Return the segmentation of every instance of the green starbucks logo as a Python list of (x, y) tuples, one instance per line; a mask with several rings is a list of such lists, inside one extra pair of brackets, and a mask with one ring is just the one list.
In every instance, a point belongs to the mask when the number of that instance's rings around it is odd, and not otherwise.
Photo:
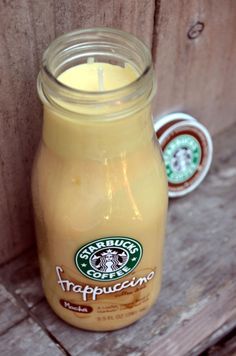
[(78, 270), (86, 277), (97, 281), (112, 281), (123, 277), (130, 273), (138, 264), (141, 260), (143, 251), (142, 246), (139, 242), (131, 238), (118, 236), (110, 237), (95, 240), (81, 247), (75, 254), (75, 264)]
[(201, 147), (198, 141), (192, 136), (187, 134), (183, 134), (176, 137), (171, 141), (167, 145), (164, 150), (163, 154), (167, 173), (168, 181), (171, 183), (177, 184), (182, 183), (192, 177), (198, 169), (202, 154)]

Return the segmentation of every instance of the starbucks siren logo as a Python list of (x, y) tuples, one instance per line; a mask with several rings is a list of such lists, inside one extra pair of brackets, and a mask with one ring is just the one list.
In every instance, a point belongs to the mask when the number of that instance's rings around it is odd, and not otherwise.
[(190, 135), (184, 134), (185, 135), (180, 135), (171, 140), (165, 148), (163, 154), (168, 178), (168, 182), (177, 184), (182, 183), (192, 177), (198, 169), (201, 158), (202, 153), (200, 144), (194, 137)]
[(130, 273), (138, 264), (142, 256), (142, 247), (139, 242), (131, 238), (117, 236), (119, 237), (111, 237), (95, 240), (81, 247), (75, 254), (75, 265), (82, 274), (91, 279), (99, 281), (112, 281), (123, 277)]

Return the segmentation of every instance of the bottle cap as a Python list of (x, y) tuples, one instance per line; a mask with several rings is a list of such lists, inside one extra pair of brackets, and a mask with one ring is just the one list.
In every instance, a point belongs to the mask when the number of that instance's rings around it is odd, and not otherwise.
[(169, 190), (169, 197), (178, 197), (186, 195), (198, 187), (205, 177), (209, 170), (212, 161), (213, 151), (212, 139), (206, 127), (199, 122), (193, 117), (184, 113), (173, 113), (165, 116), (155, 123), (154, 127), (162, 149), (167, 173)]
[(164, 116), (157, 120), (154, 124), (154, 128), (158, 138), (161, 136), (164, 131), (174, 124), (179, 122), (188, 120), (189, 121), (196, 121), (196, 119), (192, 116), (188, 114), (180, 112), (178, 113), (179, 112), (175, 113), (171, 113)]

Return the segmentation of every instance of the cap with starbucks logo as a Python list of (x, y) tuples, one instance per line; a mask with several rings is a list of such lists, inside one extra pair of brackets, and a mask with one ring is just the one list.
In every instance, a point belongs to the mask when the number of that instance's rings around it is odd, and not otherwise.
[(172, 113), (158, 120), (154, 125), (155, 130), (161, 146), (165, 163), (168, 180), (169, 192), (169, 197), (179, 197), (187, 194), (194, 190), (203, 180), (209, 170), (212, 160), (213, 150), (212, 139), (207, 129), (193, 117), (184, 113)]

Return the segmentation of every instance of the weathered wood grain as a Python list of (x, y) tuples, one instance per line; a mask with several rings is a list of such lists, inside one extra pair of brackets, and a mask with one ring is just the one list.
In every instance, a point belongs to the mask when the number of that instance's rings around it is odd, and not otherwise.
[[(145, 350), (145, 355), (151, 356), (160, 355), (166, 355), (170, 356), (179, 355), (199, 355), (202, 350), (203, 352), (205, 345), (205, 340), (208, 340), (212, 333), (226, 323), (230, 317), (236, 319), (236, 309), (235, 296), (236, 284), (234, 283), (230, 286), (225, 286), (224, 290), (220, 290), (215, 296), (208, 296), (206, 300), (202, 299), (201, 303), (198, 303), (187, 312), (182, 313), (181, 318), (176, 324), (173, 329), (165, 335), (161, 336), (151, 343), (150, 347)], [(234, 326), (236, 323), (234, 319)]]
[(153, 48), (158, 84), (158, 91), (155, 107), (156, 115), (160, 115), (177, 110), (182, 110), (194, 115), (208, 127), (213, 134), (228, 126), (236, 120), (235, 109), (235, 101), (236, 79), (235, 73), (236, 53), (236, 2), (232, 0), (207, 0), (185, 0), (181, 1), (175, 0), (157, 2), (160, 6), (156, 15), (156, 25)]
[(0, 162), (1, 169), (0, 182), (0, 194), (1, 198), (0, 205), (0, 239), (1, 243), (0, 258), (0, 263), (4, 262), (15, 256), (34, 243), (34, 232), (32, 220), (32, 213), (30, 191), (30, 175), (33, 157), (40, 135), (41, 121), (41, 105), (37, 97), (36, 88), (36, 79), (43, 51), (55, 37), (65, 32), (78, 28), (97, 26), (111, 26), (129, 31), (140, 37), (151, 47), (155, 5), (155, 0), (136, 1), (108, 0), (87, 1), (77, 0), (48, 0), (34, 1), (30, 0), (14, 1), (0, 1), (0, 69), (1, 73), (0, 88)]
[(220, 342), (210, 348), (203, 353), (202, 352), (202, 356), (235, 356), (236, 354), (236, 331), (234, 328), (234, 330), (221, 340), (220, 341)]
[[(96, 342), (96, 341), (101, 345), (99, 342), (107, 333), (96, 333), (87, 331), (79, 330), (69, 325), (66, 325), (60, 318), (56, 317), (54, 313), (46, 302), (45, 300), (44, 300), (31, 310), (35, 317), (42, 322), (44, 326), (55, 338), (71, 355), (92, 355), (90, 352), (91, 343)], [(88, 347), (89, 351), (84, 352)]]
[(33, 234), (31, 206), (30, 201), (30, 169), (32, 161), (32, 154), (35, 148), (35, 143), (39, 134), (39, 120), (36, 115), (39, 109), (36, 99), (34, 80), (36, 67), (33, 55), (33, 44), (31, 24), (29, 16), (27, 16), (27, 5), (25, 1), (13, 2), (6, 2), (0, 1), (0, 46), (1, 50), (0, 63), (1, 80), (0, 85), (1, 90), (0, 101), (0, 155), (1, 167), (0, 190), (1, 197), (0, 210), (0, 217), (1, 225), (0, 234), (1, 242), (0, 263), (22, 251), (23, 248), (31, 243)]
[(7, 286), (8, 290), (15, 295), (22, 301), (23, 301), (28, 308), (30, 308), (39, 302), (44, 298), (39, 273), (38, 261), (35, 249), (25, 252), (23, 258), (21, 256), (15, 259), (11, 262), (3, 266), (0, 271), (2, 276), (4, 276), (4, 282)]
[(82, 27), (86, 28), (96, 26), (102, 26), (118, 28), (135, 34), (151, 47), (152, 43), (155, 7), (155, 0), (146, 0), (142, 1), (132, 0), (125, 1), (99, 0), (92, 1), (74, 0), (64, 1), (66, 0), (59, 0), (55, 2), (55, 27), (56, 35), (63, 33), (75, 28)]
[(28, 318), (9, 330), (9, 331), (1, 336), (0, 341), (0, 354), (3, 356), (10, 356), (14, 355), (21, 356), (43, 356), (41, 355), (50, 356), (54, 355), (57, 356), (61, 356), (66, 354), (60, 347), (60, 346), (53, 342), (35, 322), (30, 318)]
[(13, 296), (8, 292), (4, 286), (4, 285), (0, 284), (0, 335), (14, 325), (25, 318), (28, 314), (26, 312)]

